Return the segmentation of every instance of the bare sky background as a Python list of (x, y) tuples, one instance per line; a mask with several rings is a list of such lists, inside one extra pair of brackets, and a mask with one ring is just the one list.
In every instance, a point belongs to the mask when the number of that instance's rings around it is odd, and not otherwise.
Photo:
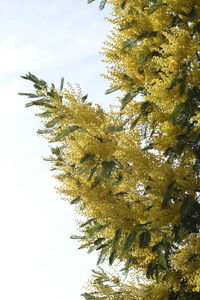
[(0, 213), (0, 235), (1, 239), (0, 256), (0, 298), (4, 300), (18, 299), (23, 300), (59, 300), (70, 299), (74, 300), (83, 299), (80, 295), (83, 291), (82, 287), (89, 277), (91, 268), (95, 268), (96, 256), (77, 249), (78, 243), (70, 239), (70, 235), (76, 233), (75, 215), (72, 208), (66, 202), (62, 201), (54, 189), (57, 183), (52, 177), (49, 164), (43, 161), (41, 157), (49, 154), (49, 147), (46, 141), (36, 135), (37, 129), (42, 127), (39, 121), (34, 115), (36, 108), (25, 108), (26, 99), (17, 95), (21, 92), (29, 92), (33, 87), (19, 76), (30, 72), (50, 83), (53, 82), (58, 85), (63, 75), (68, 82), (80, 84), (84, 94), (88, 93), (90, 101), (99, 103), (106, 109), (114, 96), (105, 96), (104, 91), (109, 87), (109, 83), (97, 75), (106, 71), (98, 53), (110, 29), (110, 25), (104, 19), (106, 12), (98, 12), (98, 2), (87, 6), (87, 0), (56, 0), (14, 0), (10, 1), (0, 0), (0, 26), (1, 30), (0, 49), (0, 86), (1, 108), (0, 126), (1, 130), (1, 190)]

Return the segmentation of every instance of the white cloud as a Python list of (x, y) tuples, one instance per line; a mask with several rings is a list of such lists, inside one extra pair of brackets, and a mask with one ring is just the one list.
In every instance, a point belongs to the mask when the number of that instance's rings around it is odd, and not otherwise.
[(0, 44), (0, 62), (1, 66), (0, 75), (3, 75), (12, 74), (21, 69), (27, 68), (27, 66), (30, 68), (35, 68), (35, 66), (43, 66), (43, 67), (47, 64), (51, 63), (54, 58), (54, 55), (48, 51), (41, 51), (40, 47), (39, 47), (31, 42), (27, 44), (23, 45), (19, 47), (16, 44), (16, 38), (12, 36), (8, 38)]

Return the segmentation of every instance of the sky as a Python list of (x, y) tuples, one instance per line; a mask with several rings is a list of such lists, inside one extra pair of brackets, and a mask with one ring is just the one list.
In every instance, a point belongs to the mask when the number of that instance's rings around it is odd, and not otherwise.
[(37, 129), (42, 127), (39, 120), (33, 115), (38, 111), (34, 108), (25, 108), (26, 99), (18, 95), (19, 92), (29, 92), (33, 89), (30, 84), (19, 76), (30, 72), (50, 83), (54, 82), (58, 87), (61, 76), (73, 84), (80, 83), (84, 94), (89, 94), (89, 101), (100, 103), (106, 110), (113, 101), (113, 96), (104, 94), (105, 90), (109, 88), (109, 83), (98, 75), (105, 72), (105, 66), (101, 61), (99, 51), (110, 29), (110, 25), (104, 19), (107, 13), (105, 9), (102, 13), (98, 9), (98, 0), (87, 6), (87, 0), (14, 0), (10, 1), (0, 0), (0, 26), (1, 30), (0, 49), (0, 84), (1, 114), (0, 118), (1, 138), (0, 158), (1, 164), (0, 236), (1, 240), (0, 253), (0, 298), (6, 300), (18, 299), (23, 300), (59, 300), (70, 299), (74, 300), (83, 299), (80, 294), (84, 292), (83, 288), (91, 274), (90, 270), (96, 266), (96, 256), (83, 250), (77, 250), (79, 244), (70, 238), (70, 234), (76, 234), (76, 222), (77, 216), (70, 205), (61, 199), (54, 188), (58, 184), (52, 177), (49, 164), (41, 159), (50, 153), (48, 143), (36, 134)]

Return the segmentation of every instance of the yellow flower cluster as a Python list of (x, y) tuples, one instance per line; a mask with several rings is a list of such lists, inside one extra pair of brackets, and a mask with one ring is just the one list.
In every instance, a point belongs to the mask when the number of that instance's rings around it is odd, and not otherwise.
[(193, 234), (182, 242), (178, 251), (174, 254), (172, 254), (171, 259), (172, 264), (175, 269), (181, 271), (182, 273), (182, 278), (188, 281), (188, 283), (189, 289), (193, 290), (195, 292), (199, 292), (200, 290), (200, 236), (196, 234)]
[[(110, 20), (114, 26), (112, 34), (105, 44), (104, 53), (105, 61), (109, 64), (107, 78), (111, 81), (111, 86), (124, 92), (119, 109), (105, 113), (99, 105), (93, 106), (82, 96), (79, 87), (77, 92), (71, 87), (59, 91), (54, 88), (50, 91), (45, 87), (36, 92), (44, 99), (32, 104), (41, 105), (43, 111), (40, 115), (43, 119), (45, 127), (44, 133), (51, 142), (58, 142), (58, 148), (53, 148), (50, 159), (58, 173), (55, 177), (62, 183), (58, 190), (64, 198), (77, 204), (77, 211), (95, 224), (94, 228), (87, 224), (80, 229), (85, 235), (86, 245), (92, 245), (93, 249), (104, 251), (112, 264), (115, 254), (121, 263), (127, 260), (132, 263), (131, 267), (147, 275), (148, 282), (138, 289), (132, 286), (132, 295), (136, 295), (137, 299), (173, 299), (174, 292), (178, 295), (176, 299), (185, 299), (185, 294), (192, 292), (200, 292), (199, 268), (200, 246), (198, 230), (200, 226), (198, 219), (200, 212), (200, 205), (197, 200), (199, 188), (199, 136), (200, 118), (199, 109), (200, 87), (200, 4), (198, 0), (165, 0), (161, 1), (135, 0), (109, 0), (113, 8)], [(118, 299), (127, 299), (131, 293), (125, 291), (125, 298)], [(104, 294), (110, 292), (110, 288), (105, 288)], [(103, 240), (105, 244), (98, 245)], [(105, 299), (116, 299), (111, 297)]]

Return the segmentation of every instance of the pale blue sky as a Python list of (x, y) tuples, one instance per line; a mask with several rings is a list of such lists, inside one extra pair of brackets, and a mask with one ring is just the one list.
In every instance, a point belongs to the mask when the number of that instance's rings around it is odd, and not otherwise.
[(60, 198), (53, 188), (57, 183), (51, 178), (50, 165), (42, 160), (41, 156), (48, 156), (49, 150), (47, 142), (36, 135), (37, 129), (41, 127), (39, 120), (34, 117), (35, 108), (25, 108), (26, 99), (17, 95), (20, 92), (30, 91), (32, 86), (18, 77), (30, 71), (39, 77), (58, 84), (62, 76), (72, 83), (80, 83), (84, 93), (89, 93), (90, 100), (102, 104), (106, 109), (114, 96), (105, 96), (104, 92), (108, 87), (109, 83), (97, 75), (103, 73), (105, 69), (98, 52), (109, 31), (110, 26), (104, 19), (106, 12), (98, 12), (98, 1), (88, 5), (86, 0), (47, 0), (0, 0), (0, 26), (1, 30), (0, 49), (0, 79), (1, 113), (0, 121), (1, 135), (1, 190), (0, 213), (0, 235), (1, 239), (0, 256), (0, 298), (4, 300), (18, 299), (23, 300), (61, 300), (67, 299), (77, 300), (83, 298), (79, 296), (83, 291), (82, 287), (89, 277), (90, 269), (95, 267), (96, 259), (94, 255), (78, 250), (78, 243), (70, 239), (70, 235), (76, 232), (75, 215), (72, 208)]

